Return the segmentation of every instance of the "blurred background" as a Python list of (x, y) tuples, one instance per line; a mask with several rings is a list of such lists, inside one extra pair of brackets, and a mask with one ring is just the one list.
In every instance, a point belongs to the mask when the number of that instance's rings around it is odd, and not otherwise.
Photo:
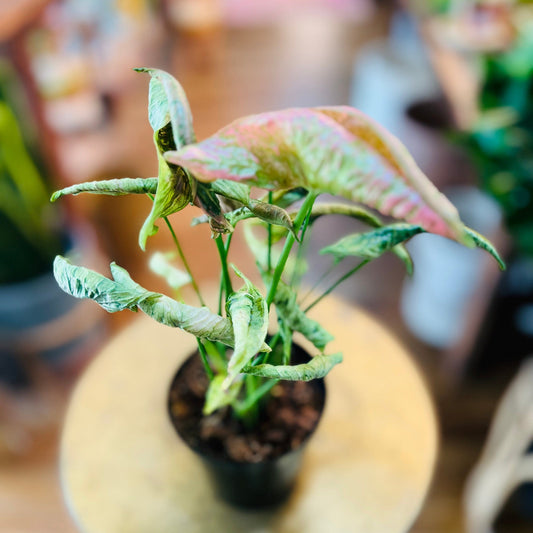
[[(147, 177), (158, 175), (146, 110), (149, 79), (131, 70), (142, 65), (166, 69), (179, 79), (188, 95), (199, 140), (242, 115), (288, 107), (350, 104), (373, 116), (406, 144), (423, 170), (457, 206), (465, 223), (490, 237), (509, 264), (504, 274), (487, 255), (434, 236), (418, 236), (409, 246), (417, 269), (409, 280), (395, 257), (384, 257), (340, 287), (342, 296), (372, 313), (404, 343), (418, 363), (435, 400), (441, 427), (441, 447), (433, 486), (412, 532), (482, 532), (483, 516), (495, 521), (497, 532), (533, 531), (533, 470), (528, 452), (533, 441), (533, 377), (526, 360), (533, 350), (533, 4), (527, 1), (493, 0), (98, 0), (0, 0), (0, 532), (75, 531), (62, 502), (57, 471), (58, 442), (63, 414), (76, 378), (102, 345), (133, 318), (133, 314), (108, 315), (93, 304), (67, 297), (58, 289), (49, 270), (55, 254), (69, 252), (83, 264), (105, 272), (111, 259), (128, 269), (139, 283), (153, 290), (166, 291), (160, 279), (152, 275), (136, 238), (151, 205), (146, 197), (113, 198), (88, 195), (49, 204), (50, 191), (81, 181), (115, 177)], [(208, 284), (218, 273), (216, 247), (195, 246), (207, 240), (206, 227), (190, 227), (190, 212), (172, 216), (198, 280)], [(333, 234), (357, 230), (357, 223), (335, 219), (317, 223), (311, 253), (331, 241)], [(172, 247), (164, 231), (149, 241), (148, 252)], [(232, 253), (242, 262), (253, 262), (238, 239)], [(307, 282), (317, 279), (325, 266), (314, 260)], [(484, 449), (492, 419), (498, 420)], [(507, 389), (506, 403), (496, 409)]]

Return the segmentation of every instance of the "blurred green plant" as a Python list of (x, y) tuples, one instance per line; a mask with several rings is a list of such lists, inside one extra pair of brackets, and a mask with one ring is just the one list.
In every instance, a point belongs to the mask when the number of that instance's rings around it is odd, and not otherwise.
[(516, 250), (533, 257), (533, 11), (529, 10), (519, 10), (514, 17), (515, 37), (511, 45), (505, 50), (479, 54), (481, 77), (481, 86), (479, 96), (479, 118), (470, 130), (455, 136), (457, 142), (466, 147), (478, 169), (482, 187), (494, 197), (502, 208), (506, 225), (513, 239)]
[(54, 256), (62, 249), (57, 229), (56, 213), (52, 213), (49, 206), (49, 194), (46, 181), (38, 166), (38, 159), (28, 147), (29, 129), (22, 129), (12, 103), (16, 98), (16, 82), (12, 70), (4, 63), (0, 63), (0, 285), (23, 281), (51, 269)]

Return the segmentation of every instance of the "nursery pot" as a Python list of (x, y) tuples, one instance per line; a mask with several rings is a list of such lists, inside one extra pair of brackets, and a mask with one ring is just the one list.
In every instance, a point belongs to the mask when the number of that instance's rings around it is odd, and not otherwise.
[[(306, 388), (305, 396), (312, 395), (316, 415), (307, 426), (304, 434), (300, 431), (298, 445), (292, 448), (290, 434), (287, 439), (287, 446), (273, 443), (274, 454), (259, 459), (255, 457), (236, 460), (218, 441), (213, 444), (200, 439), (201, 425), (210, 425), (205, 418), (194, 426), (173, 415), (175, 409), (176, 392), (183, 382), (188, 370), (195, 364), (198, 376), (203, 376), (197, 353), (190, 356), (179, 369), (172, 382), (169, 397), (169, 412), (171, 420), (178, 434), (189, 448), (199, 457), (207, 472), (215, 492), (223, 501), (239, 507), (253, 509), (272, 506), (282, 503), (287, 499), (295, 485), (307, 443), (317, 427), (325, 405), (325, 386), (323, 378), (304, 383), (284, 382), (281, 396), (295, 394), (295, 387)], [(227, 436), (228, 441), (244, 442), (250, 433), (232, 417), (227, 409), (224, 417), (232, 427)], [(293, 363), (309, 362), (309, 355), (301, 348), (297, 345), (293, 349)], [(277, 423), (263, 413), (260, 417), (260, 423), (263, 428)], [(203, 395), (197, 403), (196, 410), (202, 411)], [(269, 443), (261, 442), (262, 446), (270, 447)], [(215, 419), (222, 416), (214, 414)], [(273, 427), (273, 434), (278, 429)], [(298, 414), (297, 407), (294, 413)]]

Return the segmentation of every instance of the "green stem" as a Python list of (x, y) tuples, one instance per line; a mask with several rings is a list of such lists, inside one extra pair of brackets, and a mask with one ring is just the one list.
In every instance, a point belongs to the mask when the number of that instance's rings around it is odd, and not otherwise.
[(342, 276), (332, 285), (320, 296), (304, 309), (305, 314), (312, 308), (319, 303), (322, 299), (328, 295), (340, 284), (347, 279), (370, 261), (371, 260), (367, 259), (358, 264), (358, 265)]
[[(177, 249), (179, 255), (185, 268), (191, 279), (191, 283), (194, 290), (202, 306), (206, 305), (201, 295), (199, 287), (195, 280), (191, 269), (185, 256), (176, 234), (167, 216), (163, 218), (171, 234), (174, 243)], [(154, 202), (154, 195), (149, 193), (146, 195)]]
[[(273, 275), (272, 281), (267, 298), (267, 305), (270, 306), (274, 299), (275, 294), (280, 280), (291, 250), (295, 240), (293, 233), (289, 233), (287, 237), (279, 260)], [(298, 232), (308, 213), (311, 209), (318, 194), (310, 192), (305, 199), (298, 213), (294, 222), (294, 228), (295, 232)]]
[(212, 381), (214, 377), (213, 371), (212, 371), (208, 362), (207, 353), (205, 348), (203, 344), (199, 338), (197, 338), (197, 342), (200, 356), (202, 362), (207, 376), (209, 381)]
[(244, 415), (259, 402), (262, 397), (266, 394), (277, 384), (279, 380), (273, 379), (264, 382), (263, 384), (256, 388), (253, 394), (247, 397), (235, 407), (236, 410), (239, 417)]
[(222, 271), (222, 283), (224, 290), (226, 299), (233, 291), (228, 269), (226, 249), (221, 235), (220, 235), (215, 239), (220, 258)]
[(301, 307), (305, 301), (310, 295), (314, 293), (317, 288), (331, 273), (335, 268), (337, 266), (336, 263), (332, 263), (330, 267), (324, 272), (307, 292), (301, 299), (299, 303)]
[(230, 246), (234, 233), (229, 233), (229, 235), (227, 237), (225, 247), (225, 254), (227, 258), (229, 251)]
[[(272, 270), (272, 228), (271, 224), (268, 224), (267, 228), (268, 234), (268, 243), (267, 266), (267, 272), (270, 274)], [(273, 199), (273, 195), (272, 191), (269, 191), (268, 196), (268, 204), (272, 204)]]
[(303, 259), (305, 254), (306, 246), (304, 241), (309, 224), (312, 209), (310, 209), (303, 223), (300, 241), (297, 252), (297, 255), (293, 272), (290, 285), (293, 289), (297, 290), (300, 284), (301, 280), (301, 276), (298, 272), (298, 266)]
[(185, 268), (191, 279), (191, 283), (194, 290), (202, 306), (206, 305), (202, 297), (198, 284), (197, 284), (193, 275), (189, 264), (186, 258), (182, 248), (170, 222), (167, 217), (163, 217), (166, 224), (171, 234), (174, 243)]

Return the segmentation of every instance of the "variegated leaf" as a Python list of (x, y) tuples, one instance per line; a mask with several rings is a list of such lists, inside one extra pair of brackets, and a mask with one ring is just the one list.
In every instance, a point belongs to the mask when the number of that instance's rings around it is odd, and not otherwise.
[(236, 121), (202, 142), (165, 154), (167, 160), (189, 169), (198, 180), (207, 181), (226, 179), (245, 182), (265, 188), (287, 189), (300, 187), (320, 193), (325, 192), (342, 196), (350, 200), (363, 203), (384, 213), (422, 227), (427, 230), (470, 244), (472, 240), (466, 233), (455, 208), (434, 186), (419, 169), (403, 145), (393, 136), (368, 117), (353, 108), (341, 106), (326, 108), (296, 108), (245, 117)]
[[(127, 271), (112, 263), (111, 268), (113, 280), (84, 267), (76, 266), (61, 256), (57, 256), (54, 262), (54, 275), (60, 287), (69, 294), (77, 298), (91, 298), (109, 312), (115, 312), (127, 309), (134, 311), (140, 309), (158, 322), (171, 327), (178, 327), (198, 337), (221, 342), (229, 346), (234, 347), (233, 327), (230, 320), (212, 313), (205, 307), (198, 308), (180, 303), (164, 295), (146, 290), (131, 279)], [(268, 349), (265, 344), (262, 349)]]
[(364, 259), (374, 259), (401, 243), (424, 231), (420, 226), (400, 223), (378, 228), (368, 232), (352, 234), (342, 238), (334, 244), (324, 248), (319, 252), (322, 254), (332, 254), (337, 262), (347, 257), (352, 256), (360, 257)]
[(176, 254), (173, 253), (167, 254), (160, 252), (156, 252), (150, 257), (149, 266), (151, 271), (165, 279), (168, 284), (172, 289), (177, 290), (191, 282), (191, 278), (188, 273), (179, 269), (172, 264), (170, 260), (174, 259)]
[(155, 223), (158, 219), (172, 214), (179, 211), (184, 208), (193, 201), (196, 191), (196, 184), (181, 167), (169, 164), (165, 160), (162, 155), (166, 143), (170, 142), (171, 129), (167, 126), (154, 133), (154, 140), (157, 150), (159, 168), (157, 190), (150, 214), (145, 221), (141, 229), (139, 236), (139, 244), (142, 250), (145, 250), (147, 238), (157, 233), (158, 228)]
[(254, 366), (247, 366), (243, 369), (243, 373), (267, 378), (296, 381), (308, 381), (319, 378), (325, 377), (335, 365), (342, 362), (342, 353), (337, 353), (330, 355), (318, 355), (313, 357), (309, 363), (294, 365), (279, 365), (261, 364)]
[(237, 398), (242, 387), (242, 381), (235, 381), (227, 388), (224, 383), (225, 375), (219, 374), (214, 377), (209, 384), (209, 386), (206, 394), (206, 398), (203, 410), (203, 415), (208, 416), (218, 409), (232, 404)]
[(210, 225), (211, 229), (214, 234), (224, 234), (233, 232), (233, 227), (226, 219), (223, 213), (219, 200), (213, 190), (207, 185), (197, 181), (197, 194), (194, 203), (204, 211), (207, 215), (207, 221)]
[(266, 337), (268, 326), (268, 308), (265, 300), (256, 287), (241, 273), (234, 267), (235, 272), (245, 281), (245, 286), (240, 290), (230, 295), (227, 301), (226, 308), (233, 325), (235, 344), (235, 349), (228, 363), (227, 376), (224, 383), (227, 388), (234, 381), (244, 367), (260, 350)]
[(131, 194), (155, 194), (157, 190), (157, 186), (158, 182), (157, 178), (122, 178), (120, 179), (101, 180), (81, 183), (64, 188), (53, 193), (51, 200), (53, 202), (66, 195), (76, 195), (82, 193), (88, 193), (109, 195), (116, 196)]
[(211, 189), (216, 193), (227, 198), (238, 201), (244, 205), (248, 205), (250, 198), (250, 188), (247, 184), (226, 180), (217, 180), (211, 183)]
[(256, 217), (269, 224), (280, 226), (286, 228), (294, 234), (294, 228), (292, 219), (286, 211), (280, 207), (257, 200), (251, 200), (247, 206), (247, 207)]
[[(375, 228), (384, 227), (383, 222), (372, 212), (360, 206), (337, 203), (314, 203), (310, 218), (310, 223), (312, 223), (322, 216), (337, 214), (351, 217), (361, 221)], [(406, 270), (410, 276), (413, 272), (413, 262), (409, 253), (403, 244), (399, 244), (393, 247), (391, 251), (404, 263)]]
[(497, 262), (501, 270), (507, 269), (505, 263), (498, 253), (494, 246), (483, 236), (474, 230), (467, 227), (466, 229), (467, 233), (471, 236), (476, 246), (486, 251), (491, 255), (492, 255)]
[(323, 350), (327, 343), (333, 340), (333, 336), (329, 333), (316, 321), (308, 317), (301, 308), (297, 305), (297, 294), (290, 287), (280, 280), (274, 299), (274, 303), (277, 311), (280, 317), (288, 326), (291, 330), (300, 332), (303, 335), (320, 350)]
[(137, 68), (136, 71), (148, 73), (151, 77), (150, 83), (148, 111), (150, 124), (155, 133), (171, 122), (173, 137), (175, 147), (178, 149), (183, 146), (195, 142), (195, 136), (192, 121), (192, 116), (187, 98), (184, 90), (177, 80), (172, 76), (166, 72), (158, 69), (146, 68)]

